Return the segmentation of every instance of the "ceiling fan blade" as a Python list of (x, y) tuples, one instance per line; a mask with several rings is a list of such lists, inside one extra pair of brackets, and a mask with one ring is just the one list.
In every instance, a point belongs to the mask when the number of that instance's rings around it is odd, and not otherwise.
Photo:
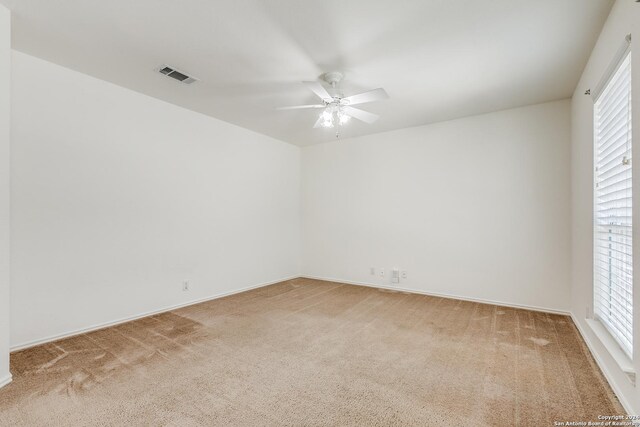
[(355, 105), (370, 102), (382, 100), (390, 98), (386, 91), (382, 88), (378, 88), (366, 92), (350, 96), (342, 99), (343, 101), (347, 101), (349, 105)]
[(303, 83), (321, 99), (324, 101), (330, 102), (334, 99), (333, 98), (325, 88), (319, 83), (318, 82), (304, 81)]
[(306, 109), (325, 108), (325, 105), (317, 104), (313, 104), (315, 105), (304, 105), (296, 106), (278, 107), (275, 109), (280, 110), (287, 110)]
[(366, 123), (371, 124), (378, 120), (379, 116), (375, 114), (359, 109), (347, 106), (341, 108), (343, 112), (352, 117), (362, 121)]
[(321, 126), (321, 122), (322, 124), (323, 118), (321, 114), (318, 119), (314, 125), (313, 128), (320, 128)]

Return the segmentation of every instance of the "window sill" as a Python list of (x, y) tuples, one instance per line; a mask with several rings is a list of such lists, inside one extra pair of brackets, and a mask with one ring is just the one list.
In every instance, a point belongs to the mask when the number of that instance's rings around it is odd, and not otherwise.
[(619, 367), (627, 376), (632, 384), (635, 386), (636, 382), (636, 373), (631, 360), (623, 351), (615, 340), (606, 329), (598, 320), (590, 319), (585, 319), (590, 328), (606, 349)]

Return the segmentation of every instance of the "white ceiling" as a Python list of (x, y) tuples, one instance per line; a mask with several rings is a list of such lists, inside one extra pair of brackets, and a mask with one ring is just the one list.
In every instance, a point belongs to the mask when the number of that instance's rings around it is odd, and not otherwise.
[[(318, 99), (299, 81), (316, 79), (325, 71), (339, 70), (347, 74), (342, 90), (347, 95), (383, 86), (391, 96), (389, 100), (360, 106), (382, 116), (373, 126), (353, 121), (341, 130), (342, 137), (363, 135), (563, 98), (571, 96), (592, 47), (614, 0), (325, 0), (321, 1), (273, 0), (0, 0), (13, 11), (13, 44), (16, 49), (117, 84), (300, 146), (334, 139), (331, 129), (313, 129), (318, 110), (276, 111), (275, 107), (314, 103)], [(152, 71), (163, 62), (200, 77), (201, 81), (188, 87)]]

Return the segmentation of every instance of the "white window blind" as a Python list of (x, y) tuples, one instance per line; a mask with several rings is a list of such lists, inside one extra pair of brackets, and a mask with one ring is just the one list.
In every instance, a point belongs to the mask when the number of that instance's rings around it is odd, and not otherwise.
[(628, 356), (632, 359), (633, 337), (633, 318), (632, 223), (632, 172), (631, 161), (632, 157), (631, 100), (631, 53), (627, 48), (617, 65), (602, 86), (594, 105), (594, 124), (595, 146), (594, 158), (595, 168), (594, 221), (594, 314), (609, 331)]

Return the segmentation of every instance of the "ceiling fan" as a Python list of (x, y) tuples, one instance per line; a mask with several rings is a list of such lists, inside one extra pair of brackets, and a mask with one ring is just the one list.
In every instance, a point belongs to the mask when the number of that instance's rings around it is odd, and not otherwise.
[(345, 125), (352, 117), (368, 124), (372, 124), (379, 119), (378, 115), (353, 107), (355, 105), (387, 99), (389, 97), (385, 90), (381, 88), (374, 89), (366, 92), (346, 97), (337, 89), (337, 85), (343, 79), (343, 74), (339, 72), (329, 72), (322, 76), (325, 81), (331, 85), (333, 94), (330, 94), (320, 82), (304, 81), (303, 83), (321, 99), (322, 104), (304, 105), (278, 108), (278, 110), (317, 109), (323, 109), (313, 128), (325, 127), (328, 128)]

